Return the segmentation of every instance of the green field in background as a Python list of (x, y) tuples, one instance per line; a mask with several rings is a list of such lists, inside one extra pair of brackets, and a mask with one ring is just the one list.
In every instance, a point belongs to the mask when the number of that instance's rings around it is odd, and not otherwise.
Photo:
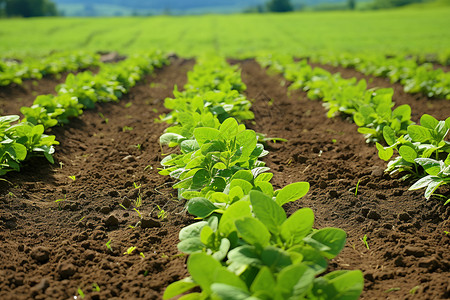
[(314, 52), (365, 52), (389, 54), (408, 53), (415, 54), (434, 53), (441, 54), (450, 52), (450, 6), (425, 9), (403, 9), (386, 11), (344, 12), (319, 12), (276, 14), (255, 14), (186, 16), (174, 17), (170, 16), (107, 18), (58, 18), (4, 19), (0, 20), (0, 55), (38, 55), (54, 50), (113, 50), (125, 53), (155, 49), (175, 52), (183, 56), (193, 56), (212, 51), (234, 57), (251, 56), (258, 52), (280, 52), (299, 56)]

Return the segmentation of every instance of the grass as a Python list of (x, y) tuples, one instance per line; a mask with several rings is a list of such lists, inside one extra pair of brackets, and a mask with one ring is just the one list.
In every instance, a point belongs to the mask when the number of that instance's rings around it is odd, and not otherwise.
[(54, 18), (4, 19), (0, 20), (0, 33), (2, 40), (0, 47), (0, 55), (12, 55), (43, 54), (53, 50), (83, 49), (88, 50), (113, 50), (128, 53), (156, 48), (166, 51), (174, 51), (183, 56), (196, 56), (206, 52), (218, 52), (227, 56), (240, 57), (251, 56), (258, 52), (280, 52), (300, 56), (314, 51), (325, 52), (331, 51), (393, 53), (449, 53), (450, 41), (448, 30), (450, 26), (450, 6), (430, 7), (426, 10), (418, 8), (400, 9), (385, 11), (365, 11), (299, 12), (283, 14), (246, 14), (224, 15), (131, 17), (89, 18)]

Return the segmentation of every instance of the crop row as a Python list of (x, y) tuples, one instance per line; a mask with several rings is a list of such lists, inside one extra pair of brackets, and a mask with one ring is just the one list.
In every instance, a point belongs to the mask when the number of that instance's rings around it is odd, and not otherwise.
[(98, 54), (83, 52), (57, 52), (48, 56), (39, 58), (34, 58), (26, 57), (21, 61), (10, 59), (0, 59), (0, 86), (6, 86), (12, 83), (21, 84), (24, 79), (41, 79), (43, 76), (79, 70), (100, 65), (100, 55)]
[(241, 94), (246, 88), (236, 67), (231, 67), (221, 58), (209, 57), (200, 61), (188, 75), (188, 81), (183, 92), (174, 89), (175, 99), (166, 99), (165, 106), (173, 111), (161, 118), (172, 124), (160, 138), (161, 144), (179, 148), (178, 153), (172, 153), (163, 159), (160, 174), (170, 176), (178, 181), (174, 186), (178, 191), (179, 197), (187, 200), (187, 211), (202, 220), (184, 228), (179, 233), (179, 250), (190, 255), (186, 265), (191, 276), (169, 285), (164, 294), (163, 299), (172, 298), (198, 287), (202, 292), (194, 292), (184, 295), (180, 299), (337, 299), (358, 299), (363, 287), (363, 279), (361, 271), (336, 271), (320, 276), (327, 268), (327, 260), (336, 256), (345, 246), (346, 234), (342, 229), (333, 228), (313, 229), (314, 215), (310, 208), (302, 208), (288, 218), (281, 205), (302, 198), (309, 190), (309, 184), (305, 182), (293, 183), (276, 191), (270, 182), (273, 175), (260, 159), (268, 153), (258, 141), (258, 135), (239, 122), (254, 118), (250, 109), (251, 103)]
[(444, 72), (441, 68), (435, 69), (431, 63), (418, 64), (415, 59), (406, 59), (400, 56), (388, 57), (377, 55), (364, 55), (344, 54), (334, 55), (331, 54), (327, 55), (312, 55), (311, 60), (326, 64), (331, 64), (335, 66), (340, 66), (348, 68), (353, 68), (367, 75), (389, 78), (392, 83), (398, 82), (404, 86), (405, 93), (423, 93), (429, 97), (442, 98), (450, 100), (450, 73)]
[(0, 176), (10, 171), (19, 171), (21, 163), (30, 157), (43, 155), (53, 164), (54, 145), (59, 144), (54, 137), (43, 134), (45, 130), (51, 127), (68, 123), (70, 118), (77, 117), (82, 114), (84, 109), (93, 109), (96, 102), (103, 102), (116, 101), (141, 79), (143, 75), (150, 73), (156, 68), (168, 63), (167, 57), (158, 52), (146, 54), (131, 56), (127, 59), (115, 64), (104, 64), (96, 75), (89, 71), (77, 74), (68, 74), (65, 83), (57, 86), (57, 95), (41, 95), (37, 97), (31, 107), (23, 107), (19, 110), (25, 117), (20, 121), (18, 115), (0, 117)]
[[(409, 105), (401, 105), (394, 109), (393, 96), (393, 89), (368, 89), (365, 79), (357, 82), (356, 78), (344, 79), (338, 74), (333, 74), (321, 68), (312, 68), (305, 60), (295, 63), (291, 57), (276, 57), (268, 56), (257, 59), (263, 67), (268, 67), (272, 70), (283, 74), (286, 79), (292, 83), (289, 89), (300, 89), (306, 91), (309, 99), (322, 99), (325, 107), (328, 111), (328, 117), (333, 117), (337, 112), (350, 116), (359, 127), (358, 131), (366, 136), (367, 142), (375, 142), (380, 158), (386, 161), (391, 159), (386, 170), (392, 175), (397, 174), (404, 175), (402, 179), (413, 178), (419, 180), (411, 186), (410, 190), (426, 188), (425, 196), (428, 200), (442, 184), (450, 184), (450, 143), (445, 140), (450, 130), (450, 117), (444, 121), (440, 121), (429, 115), (425, 114), (420, 118), (420, 125), (414, 124), (411, 120), (411, 109)], [(400, 155), (393, 159), (394, 150)]]

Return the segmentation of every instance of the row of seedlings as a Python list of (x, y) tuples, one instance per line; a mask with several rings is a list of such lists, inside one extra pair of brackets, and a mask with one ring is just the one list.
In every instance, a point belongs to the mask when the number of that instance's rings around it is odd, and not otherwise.
[(21, 60), (13, 59), (0, 59), (0, 86), (7, 86), (13, 83), (20, 85), (27, 79), (40, 79), (44, 76), (53, 75), (65, 72), (70, 72), (89, 68), (99, 66), (100, 62), (100, 54), (92, 53), (81, 51), (76, 52), (56, 52), (44, 57), (26, 57)]
[[(450, 143), (445, 140), (450, 130), (450, 117), (445, 120), (440, 121), (427, 114), (422, 115), (419, 126), (411, 121), (411, 109), (409, 105), (401, 105), (393, 109), (393, 89), (389, 88), (377, 89), (367, 89), (367, 85), (364, 79), (358, 82), (356, 78), (344, 79), (338, 74), (333, 74), (321, 68), (312, 68), (306, 61), (294, 62), (292, 57), (277, 57), (268, 56), (257, 59), (263, 67), (268, 67), (272, 70), (283, 74), (286, 79), (292, 83), (289, 89), (300, 89), (306, 91), (309, 99), (322, 99), (324, 107), (328, 110), (328, 117), (332, 117), (338, 113), (350, 116), (359, 127), (358, 131), (366, 136), (367, 142), (375, 142), (380, 158), (389, 162), (386, 171), (392, 175), (403, 174), (402, 180), (410, 178), (417, 180), (409, 189), (414, 190), (425, 188), (425, 196), (428, 200), (440, 186), (450, 183)], [(445, 204), (449, 203), (450, 199), (444, 198)], [(398, 156), (394, 157), (394, 151), (398, 152)]]
[(25, 116), (21, 121), (18, 115), (0, 116), (0, 176), (10, 171), (19, 171), (22, 162), (34, 156), (45, 156), (49, 162), (54, 163), (52, 155), (55, 151), (54, 146), (59, 144), (55, 139), (54, 135), (44, 135), (45, 130), (51, 127), (68, 123), (70, 118), (77, 117), (82, 114), (84, 109), (93, 109), (96, 102), (105, 102), (116, 101), (140, 80), (143, 76), (168, 63), (166, 56), (158, 52), (153, 52), (145, 54), (132, 56), (116, 64), (102, 64), (99, 72), (95, 75), (89, 71), (77, 74), (69, 74), (65, 82), (57, 87), (57, 95), (41, 95), (37, 97), (31, 107), (23, 107), (19, 110)]
[(169, 284), (162, 299), (169, 299), (191, 291), (178, 299), (262, 299), (357, 299), (363, 288), (363, 277), (361, 271), (334, 271), (322, 276), (328, 265), (327, 260), (335, 257), (344, 248), (347, 233), (337, 228), (313, 229), (314, 215), (310, 208), (302, 208), (288, 218), (281, 205), (302, 198), (309, 190), (309, 184), (305, 182), (293, 183), (276, 191), (270, 182), (273, 175), (260, 159), (268, 153), (258, 141), (257, 134), (239, 122), (253, 118), (253, 114), (249, 111), (251, 103), (241, 94), (245, 89), (236, 66), (230, 66), (221, 58), (209, 57), (200, 61), (188, 75), (188, 81), (183, 92), (174, 91), (175, 99), (166, 99), (165, 106), (173, 111), (161, 118), (172, 124), (160, 138), (161, 144), (179, 148), (179, 153), (170, 154), (161, 161), (162, 167), (160, 174), (170, 176), (178, 181), (174, 186), (178, 191), (179, 197), (187, 200), (187, 211), (201, 221), (183, 228), (179, 234), (179, 250), (190, 255), (186, 264), (191, 277)]
[(450, 100), (450, 73), (444, 71), (440, 68), (435, 69), (432, 63), (419, 64), (415, 59), (406, 59), (401, 56), (388, 57), (377, 55), (365, 55), (341, 54), (337, 55), (329, 54), (327, 55), (315, 55), (310, 58), (313, 60), (325, 64), (331, 64), (335, 66), (340, 66), (348, 68), (353, 68), (367, 75), (371, 75), (375, 76), (388, 78), (393, 83), (398, 82), (404, 86), (404, 91), (408, 93), (423, 93), (429, 97), (441, 98)]

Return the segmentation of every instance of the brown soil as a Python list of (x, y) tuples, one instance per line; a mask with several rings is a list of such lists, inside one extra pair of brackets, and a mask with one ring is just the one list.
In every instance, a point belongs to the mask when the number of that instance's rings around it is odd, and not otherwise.
[[(186, 276), (185, 257), (180, 257), (176, 247), (178, 230), (194, 220), (183, 211), (183, 203), (178, 202), (169, 178), (156, 174), (161, 156), (158, 140), (166, 125), (153, 122), (160, 112), (164, 112), (163, 99), (172, 95), (173, 85), (183, 86), (187, 72), (194, 62), (178, 59), (131, 90), (119, 104), (100, 104), (96, 110), (88, 111), (68, 125), (52, 130), (61, 144), (57, 149), (55, 165), (50, 165), (43, 159), (34, 159), (19, 173), (11, 173), (4, 177), (12, 183), (0, 182), (0, 299), (74, 299), (80, 287), (88, 299), (160, 299), (164, 288), (170, 283)], [(374, 146), (365, 144), (363, 136), (357, 133), (355, 125), (341, 118), (327, 119), (320, 102), (308, 100), (303, 92), (294, 92), (288, 97), (287, 86), (279, 76), (269, 76), (252, 60), (241, 62), (243, 79), (248, 87), (247, 96), (254, 100), (255, 121), (248, 126), (269, 136), (288, 138), (288, 143), (269, 143), (270, 154), (265, 160), (274, 174), (273, 184), (279, 188), (295, 181), (309, 181), (312, 189), (303, 199), (285, 206), (289, 214), (303, 206), (312, 207), (316, 216), (316, 227), (334, 226), (348, 231), (348, 241), (344, 251), (330, 263), (330, 269), (361, 269), (365, 275), (364, 299), (442, 299), (450, 298), (450, 237), (443, 232), (449, 230), (450, 209), (437, 200), (424, 201), (423, 191), (407, 192), (408, 184), (383, 176), (385, 163), (378, 158)], [(143, 205), (138, 209), (144, 218), (143, 227), (132, 228), (139, 220), (138, 213), (131, 208), (125, 209), (119, 205), (129, 206), (141, 193)], [(434, 113), (424, 101), (406, 94), (404, 101), (414, 103), (413, 111)], [(168, 213), (164, 220), (158, 219), (156, 204)], [(368, 238), (368, 250), (360, 240), (365, 234)], [(132, 254), (123, 254), (131, 246), (137, 247)], [(353, 190), (361, 179), (356, 197)], [(99, 117), (100, 112), (107, 118), (107, 123)], [(139, 190), (133, 187), (133, 182), (142, 186)], [(93, 284), (98, 285), (100, 291), (93, 291)], [(112, 251), (105, 246), (109, 239)], [(124, 131), (125, 125), (134, 129)], [(440, 191), (449, 195), (448, 189)]]

